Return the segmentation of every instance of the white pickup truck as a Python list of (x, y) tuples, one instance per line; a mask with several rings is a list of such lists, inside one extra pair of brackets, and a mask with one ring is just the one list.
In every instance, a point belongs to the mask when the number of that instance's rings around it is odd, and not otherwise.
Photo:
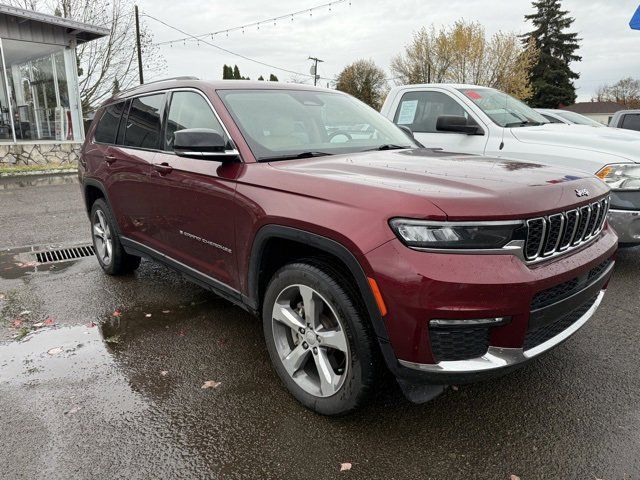
[(444, 84), (401, 85), (390, 91), (380, 112), (398, 125), (409, 128), (417, 140), (428, 148), (441, 148), (447, 151), (513, 158), (531, 162), (562, 166), (570, 171), (594, 173), (612, 188), (609, 222), (617, 230), (622, 245), (640, 244), (640, 133), (616, 129), (550, 123), (541, 115), (523, 103), (504, 93), (494, 89), (470, 85)]

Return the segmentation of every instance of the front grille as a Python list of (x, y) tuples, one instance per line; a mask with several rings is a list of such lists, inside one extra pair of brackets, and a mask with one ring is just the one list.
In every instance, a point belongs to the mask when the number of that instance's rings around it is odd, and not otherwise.
[(582, 317), (594, 304), (597, 298), (597, 294), (581, 306), (569, 313), (550, 323), (528, 331), (525, 337), (523, 348), (525, 351), (533, 348), (543, 343), (561, 333), (572, 325)]
[(604, 225), (609, 206), (609, 198), (605, 198), (580, 208), (532, 219), (527, 220), (527, 235), (524, 250), (525, 260), (530, 261), (541, 260), (552, 256), (558, 253), (573, 249), (595, 237), (602, 229)]
[(574, 293), (583, 289), (593, 279), (598, 277), (602, 272), (606, 270), (613, 261), (608, 259), (592, 269), (586, 274), (539, 292), (534, 296), (531, 305), (531, 310), (535, 310), (552, 304), (562, 300), (570, 296)]
[(466, 360), (482, 356), (487, 352), (489, 345), (490, 328), (485, 326), (480, 327), (442, 328), (430, 328), (429, 332), (431, 343), (432, 352), (436, 362), (443, 361)]

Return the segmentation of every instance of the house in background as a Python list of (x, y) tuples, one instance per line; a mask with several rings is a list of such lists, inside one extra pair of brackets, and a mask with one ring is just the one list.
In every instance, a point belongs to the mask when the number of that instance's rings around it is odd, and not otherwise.
[(608, 125), (615, 112), (626, 109), (624, 106), (614, 102), (604, 101), (594, 101), (592, 102), (579, 102), (563, 108), (563, 109), (581, 114), (601, 123), (605, 125)]
[(86, 24), (59, 17), (0, 4), (0, 165), (21, 165), (55, 163), (74, 163), (77, 159), (80, 145), (84, 138), (84, 129), (77, 70), (76, 47), (79, 43), (96, 40), (109, 34), (109, 29)]

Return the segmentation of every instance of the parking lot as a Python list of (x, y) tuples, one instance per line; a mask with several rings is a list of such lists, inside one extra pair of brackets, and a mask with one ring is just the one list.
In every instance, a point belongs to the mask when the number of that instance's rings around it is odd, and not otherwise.
[[(622, 250), (602, 307), (582, 331), (555, 350), (509, 376), (479, 384), (451, 388), (434, 401), (423, 405), (410, 405), (390, 379), (367, 407), (346, 418), (326, 418), (307, 411), (284, 390), (271, 368), (258, 320), (182, 278), (175, 272), (145, 260), (133, 276), (118, 278), (104, 276), (94, 257), (42, 267), (18, 260), (25, 247), (89, 244), (89, 227), (74, 176), (54, 178), (0, 181), (0, 431), (0, 466), (3, 478), (322, 478), (447, 479), (458, 478), (507, 479), (513, 474), (523, 479), (640, 479), (640, 373), (638, 369), (640, 317), (640, 249)], [(351, 470), (339, 472), (342, 463), (351, 463)], [(12, 337), (28, 332), (21, 341)]]

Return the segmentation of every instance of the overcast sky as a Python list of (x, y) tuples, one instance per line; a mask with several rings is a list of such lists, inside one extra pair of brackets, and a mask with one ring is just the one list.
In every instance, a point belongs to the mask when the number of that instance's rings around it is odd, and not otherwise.
[[(524, 15), (532, 12), (531, 1), (524, 0), (352, 0), (332, 6), (331, 11), (326, 7), (290, 20), (267, 24), (240, 32), (218, 35), (210, 42), (229, 50), (289, 70), (308, 74), (311, 62), (306, 57), (316, 56), (326, 61), (319, 68), (320, 76), (332, 78), (345, 66), (358, 58), (371, 58), (389, 73), (390, 60), (410, 42), (413, 32), (426, 24), (449, 25), (461, 18), (482, 23), (490, 34), (500, 30), (524, 33), (530, 30), (530, 25), (524, 22)], [(580, 55), (584, 58), (572, 67), (582, 76), (577, 82), (579, 100), (588, 101), (599, 85), (614, 82), (626, 76), (640, 78), (640, 31), (630, 30), (628, 24), (640, 0), (563, 0), (562, 4), (576, 20), (572, 28), (582, 37)], [(322, 0), (281, 0), (275, 3), (256, 0), (138, 0), (141, 10), (191, 34), (199, 34), (221, 30), (309, 8), (327, 2)], [(160, 47), (167, 62), (167, 70), (162, 76), (192, 75), (208, 79), (221, 79), (223, 64), (237, 64), (243, 75), (253, 79), (275, 73), (281, 81), (288, 81), (292, 74), (262, 66), (203, 44), (199, 46), (192, 44)], [(154, 34), (156, 43), (185, 36), (143, 16), (143, 21)]]

